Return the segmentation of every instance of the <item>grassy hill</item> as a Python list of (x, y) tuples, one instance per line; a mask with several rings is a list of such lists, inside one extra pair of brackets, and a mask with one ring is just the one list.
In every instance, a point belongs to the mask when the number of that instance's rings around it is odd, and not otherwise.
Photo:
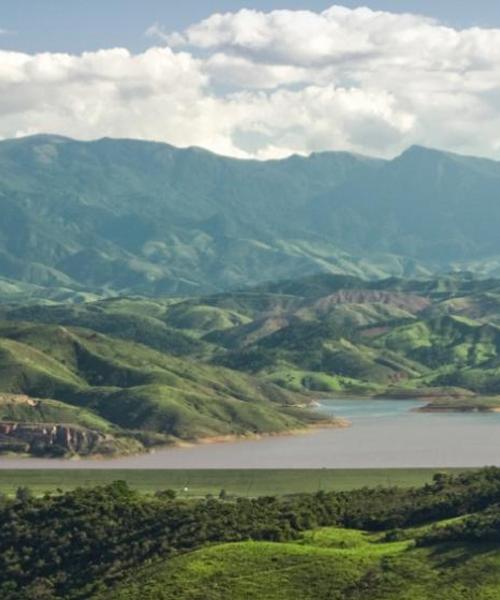
[(147, 345), (156, 350), (179, 356), (201, 357), (210, 353), (210, 346), (206, 344), (178, 328), (170, 326), (166, 315), (170, 305), (174, 305), (175, 300), (130, 299), (123, 297), (91, 303), (44, 305), (26, 305), (14, 308), (0, 306), (0, 315), (12, 320), (39, 322), (63, 326), (72, 326), (84, 328)]
[(109, 432), (113, 430), (109, 423), (91, 411), (79, 407), (75, 407), (59, 401), (33, 398), (27, 396), (1, 393), (0, 398), (0, 421), (9, 422), (26, 422), (34, 424), (53, 424), (57, 423), (72, 424), (104, 432)]
[(244, 374), (163, 353), (133, 342), (103, 335), (91, 330), (13, 321), (0, 323), (0, 393), (44, 399), (40, 404), (18, 403), (4, 407), (3, 420), (36, 423), (47, 422), (71, 424), (84, 424), (84, 414), (95, 429), (123, 434), (131, 433), (136, 440), (146, 445), (177, 440), (192, 440), (209, 436), (271, 433), (303, 427), (319, 419), (312, 412), (298, 407), (305, 399), (268, 383)]
[(216, 353), (213, 360), (224, 365), (258, 374), (291, 389), (309, 389), (319, 391), (381, 392), (412, 390), (433, 387), (460, 387), (479, 394), (496, 394), (500, 392), (499, 365), (500, 340), (497, 308), (500, 297), (500, 289), (498, 280), (477, 280), (462, 276), (452, 276), (426, 280), (403, 280), (394, 278), (375, 282), (368, 282), (350, 277), (321, 275), (309, 278), (260, 286), (251, 296), (234, 294), (198, 301), (229, 306), (233, 303), (253, 319), (251, 323), (210, 332), (202, 338), (225, 349)]
[[(104, 334), (110, 338), (133, 342), (170, 356), (188, 357), (199, 365), (221, 365), (236, 371), (245, 372), (293, 391), (379, 393), (433, 387), (461, 387), (477, 393), (494, 394), (500, 392), (499, 376), (500, 325), (496, 308), (500, 303), (500, 282), (494, 279), (482, 280), (458, 275), (429, 279), (408, 280), (395, 278), (370, 282), (348, 276), (319, 275), (304, 279), (268, 284), (242, 291), (190, 299), (121, 297), (77, 304), (1, 305), (0, 316), (7, 321), (40, 323), (72, 328), (78, 327)], [(141, 386), (152, 381), (140, 378)], [(153, 360), (144, 356), (143, 361)]]
[(134, 580), (106, 597), (121, 600), (192, 600), (200, 598), (207, 600), (248, 600), (262, 598), (269, 600), (330, 600), (334, 598), (341, 600), (467, 600), (473, 597), (478, 600), (494, 599), (500, 589), (500, 550), (497, 546), (481, 545), (472, 548), (466, 545), (455, 545), (441, 548), (413, 549), (414, 540), (410, 539), (400, 542), (383, 542), (380, 536), (356, 530), (320, 529), (305, 534), (303, 540), (296, 543), (245, 542), (209, 547), (155, 566), (136, 574)]

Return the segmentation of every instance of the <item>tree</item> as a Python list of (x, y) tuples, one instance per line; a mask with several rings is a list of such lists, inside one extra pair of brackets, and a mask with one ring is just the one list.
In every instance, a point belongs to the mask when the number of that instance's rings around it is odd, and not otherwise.
[(168, 490), (159, 490), (155, 492), (155, 497), (160, 499), (169, 500), (173, 500), (177, 497), (175, 496), (177, 495), (175, 491), (171, 489), (166, 489)]
[(32, 499), (33, 495), (32, 491), (27, 487), (25, 486), (21, 486), (17, 488), (16, 493), (16, 499), (20, 502), (25, 503)]

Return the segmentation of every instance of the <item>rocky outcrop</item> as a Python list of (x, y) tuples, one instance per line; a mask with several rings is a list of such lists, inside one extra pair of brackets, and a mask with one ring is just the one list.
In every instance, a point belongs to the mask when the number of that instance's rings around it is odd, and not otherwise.
[(379, 290), (369, 290), (356, 289), (352, 290), (342, 290), (323, 298), (316, 302), (314, 306), (319, 314), (327, 313), (333, 306), (348, 304), (371, 304), (375, 303), (392, 306), (399, 309), (404, 310), (412, 314), (418, 314), (430, 306), (431, 302), (429, 298), (412, 294)]
[(0, 404), (25, 405), (32, 407), (36, 407), (41, 404), (41, 400), (33, 398), (29, 396), (22, 394), (16, 394), (0, 393)]
[(32, 454), (62, 455), (67, 454), (91, 454), (99, 451), (101, 446), (106, 444), (108, 436), (99, 432), (71, 425), (57, 424), (47, 424), (0, 422), (0, 451), (26, 452)]

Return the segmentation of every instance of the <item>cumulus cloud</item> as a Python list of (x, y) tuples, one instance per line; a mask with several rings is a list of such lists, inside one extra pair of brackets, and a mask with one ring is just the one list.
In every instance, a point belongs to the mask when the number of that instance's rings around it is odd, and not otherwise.
[(26, 135), (42, 131), (75, 136), (86, 139), (102, 136), (133, 137), (170, 141), (175, 144), (184, 145), (196, 144), (204, 137), (209, 138), (219, 151), (231, 153), (233, 149), (225, 146), (224, 139), (219, 135), (214, 117), (213, 99), (207, 90), (208, 78), (202, 71), (197, 60), (187, 53), (175, 53), (168, 48), (153, 48), (136, 56), (124, 49), (114, 49), (88, 53), (77, 56), (65, 54), (45, 54), (29, 55), (13, 52), (0, 52), (0, 136), (5, 137)]
[(246, 9), (231, 13), (216, 14), (179, 32), (168, 32), (159, 24), (152, 25), (146, 33), (160, 45), (135, 56), (125, 49), (112, 49), (78, 55), (0, 52), (0, 136), (7, 137), (45, 131), (87, 138), (103, 136), (136, 137), (166, 141), (179, 145), (197, 145), (238, 157), (274, 158), (296, 153), (337, 149), (390, 156), (415, 143), (500, 158), (500, 29), (453, 29), (423, 16), (333, 6), (324, 12), (281, 10), (267, 13)]

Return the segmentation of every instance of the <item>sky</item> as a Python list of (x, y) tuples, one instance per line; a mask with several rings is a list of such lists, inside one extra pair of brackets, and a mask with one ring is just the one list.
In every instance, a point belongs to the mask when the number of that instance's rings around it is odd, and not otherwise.
[(181, 147), (194, 145), (239, 158), (267, 159), (328, 150), (344, 150), (390, 158), (414, 144), (500, 159), (500, 4), (491, 0), (387, 1), (266, 0), (233, 2), (210, 0), (98, 0), (2, 0), (0, 11), (0, 139), (46, 132), (84, 139), (127, 137), (165, 141)]
[[(0, 11), (1, 28), (16, 33), (3, 40), (3, 47), (28, 52), (80, 52), (118, 46), (123, 46), (135, 52), (144, 51), (149, 45), (144, 33), (153, 22), (161, 22), (166, 29), (175, 30), (182, 29), (217, 12), (233, 12), (245, 7), (267, 12), (278, 9), (323, 11), (332, 5), (332, 0), (259, 0), (255, 1), (213, 0), (140, 0), (86, 0), (82, 2), (63, 0), (2, 0)], [(500, 3), (490, 0), (379, 0), (372, 1), (344, 0), (341, 5), (353, 8), (363, 6), (396, 13), (409, 12), (428, 15), (454, 27), (500, 27)]]

